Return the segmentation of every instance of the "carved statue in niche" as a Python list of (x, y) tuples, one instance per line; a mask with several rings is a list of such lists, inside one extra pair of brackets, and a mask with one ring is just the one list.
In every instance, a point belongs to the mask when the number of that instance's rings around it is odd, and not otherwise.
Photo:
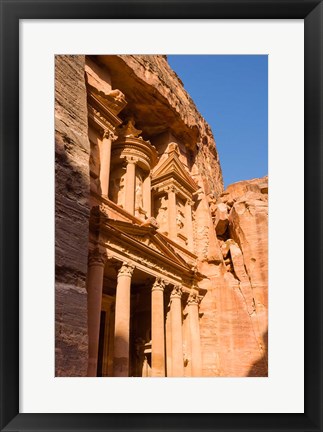
[(162, 196), (157, 198), (155, 204), (155, 217), (160, 228), (161, 232), (167, 232), (168, 228), (168, 224), (167, 209), (168, 211), (167, 199), (165, 195)]
[(112, 171), (110, 178), (109, 187), (109, 198), (115, 203), (121, 206), (125, 205), (124, 204), (124, 180), (125, 170), (123, 167), (119, 167)]
[(142, 173), (138, 170), (137, 169), (136, 178), (135, 199), (135, 207), (138, 208), (142, 208), (143, 206), (143, 186)]
[(176, 222), (178, 231), (182, 231), (184, 227), (185, 222), (184, 203), (179, 199), (177, 202), (177, 211)]
[(184, 213), (180, 210), (182, 209), (178, 209), (176, 218), (176, 222), (178, 230), (179, 231), (181, 231), (183, 229), (184, 225)]

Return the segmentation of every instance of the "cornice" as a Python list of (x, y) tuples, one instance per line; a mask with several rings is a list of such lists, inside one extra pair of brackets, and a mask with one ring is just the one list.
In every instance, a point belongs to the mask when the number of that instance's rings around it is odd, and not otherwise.
[[(111, 227), (105, 228), (106, 240), (104, 243), (109, 250), (117, 250), (125, 252), (126, 256), (132, 255), (134, 260), (142, 263), (145, 262), (153, 267), (157, 264), (161, 267), (170, 269), (170, 272), (180, 277), (185, 277), (186, 279), (191, 281), (194, 274), (192, 270), (177, 262), (175, 262), (170, 258), (159, 252), (121, 232), (117, 231)], [(105, 240), (101, 237), (103, 241)]]
[(90, 84), (87, 79), (86, 81), (87, 93), (89, 97), (93, 98), (103, 109), (116, 116), (124, 109), (127, 103), (125, 96), (120, 90), (116, 89), (111, 90), (109, 93), (105, 93), (99, 90), (95, 87)]
[(88, 109), (89, 113), (93, 116), (95, 121), (99, 122), (105, 125), (107, 125), (108, 129), (114, 129), (118, 127), (118, 126), (122, 124), (122, 120), (118, 117), (107, 107), (94, 95), (88, 92)]

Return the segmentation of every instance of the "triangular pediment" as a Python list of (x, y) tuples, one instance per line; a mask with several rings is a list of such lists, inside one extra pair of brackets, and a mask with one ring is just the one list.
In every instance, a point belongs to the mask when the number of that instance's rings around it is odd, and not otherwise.
[(158, 254), (173, 261), (175, 263), (190, 270), (190, 268), (185, 260), (177, 253), (175, 251), (172, 246), (168, 243), (166, 238), (156, 231), (156, 229), (150, 226), (141, 226), (123, 221), (109, 219), (106, 224), (112, 228), (112, 229), (118, 232), (118, 237), (127, 243), (144, 248), (147, 252), (150, 248), (151, 253)]
[(182, 184), (191, 194), (199, 189), (199, 187), (191, 177), (183, 164), (180, 160), (176, 152), (172, 152), (168, 157), (161, 165), (156, 167), (152, 174), (152, 185), (155, 185), (168, 179), (172, 178)]

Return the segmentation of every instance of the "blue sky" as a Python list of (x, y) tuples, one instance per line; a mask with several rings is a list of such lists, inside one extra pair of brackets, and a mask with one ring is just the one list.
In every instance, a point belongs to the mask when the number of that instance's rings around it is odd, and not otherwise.
[(211, 127), (214, 135), (222, 169), (225, 187), (234, 182), (260, 177), (268, 174), (268, 56), (262, 55), (168, 55), (168, 62), (183, 82), (186, 89), (194, 101), (199, 111)]

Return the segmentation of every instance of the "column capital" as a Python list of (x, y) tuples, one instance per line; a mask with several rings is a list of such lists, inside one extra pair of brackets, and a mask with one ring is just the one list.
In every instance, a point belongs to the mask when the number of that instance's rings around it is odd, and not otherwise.
[(138, 162), (138, 158), (137, 158), (133, 156), (126, 156), (125, 159), (126, 163), (129, 164), (134, 164), (134, 165)]
[(118, 277), (121, 276), (127, 276), (131, 277), (135, 268), (135, 266), (134, 265), (127, 262), (123, 262), (123, 263), (118, 272)]
[(175, 186), (173, 185), (171, 185), (167, 187), (166, 186), (165, 190), (167, 193), (171, 192), (176, 193), (178, 192)]
[(192, 207), (194, 205), (194, 201), (190, 199), (187, 199), (186, 201), (186, 205)]
[(118, 136), (113, 132), (115, 131), (107, 129), (103, 131), (102, 139), (108, 139), (112, 141), (112, 142), (117, 140), (118, 138)]
[(178, 285), (174, 286), (170, 296), (171, 300), (173, 298), (181, 298), (183, 290), (182, 291), (182, 287), (181, 285)]
[(156, 279), (152, 287), (152, 291), (158, 290), (163, 291), (164, 291), (165, 285), (167, 285), (167, 284), (164, 280), (160, 278), (156, 278)]
[(97, 247), (89, 251), (88, 258), (88, 266), (100, 266), (104, 267), (108, 258), (106, 251), (103, 251)]
[(188, 298), (187, 303), (189, 306), (192, 305), (197, 305), (197, 306), (199, 305), (201, 300), (200, 299), (197, 293), (191, 293)]

